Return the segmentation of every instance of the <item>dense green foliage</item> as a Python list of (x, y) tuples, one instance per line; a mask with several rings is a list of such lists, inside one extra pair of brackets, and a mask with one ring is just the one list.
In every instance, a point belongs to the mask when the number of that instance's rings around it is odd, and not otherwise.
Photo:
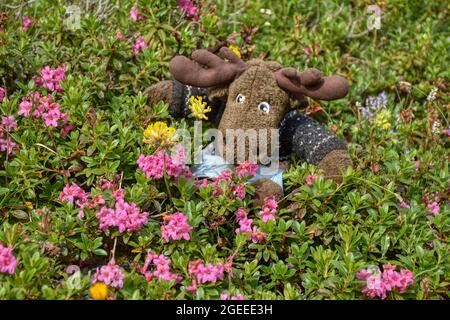
[[(449, 4), (444, 1), (377, 1), (382, 12), (380, 29), (367, 30), (368, 8), (372, 1), (225, 1), (197, 1), (199, 21), (188, 19), (175, 1), (138, 0), (120, 1), (110, 0), (102, 10), (81, 0), (72, 1), (81, 8), (80, 28), (72, 31), (67, 27), (66, 0), (42, 0), (26, 4), (22, 1), (10, 0), (0, 5), (0, 85), (6, 92), (0, 110), (2, 116), (15, 116), (18, 126), (9, 133), (19, 149), (13, 156), (0, 151), (0, 244), (13, 246), (18, 265), (13, 274), (0, 273), (0, 299), (87, 299), (96, 268), (106, 264), (113, 255), (125, 275), (123, 288), (110, 288), (110, 296), (119, 299), (218, 299), (221, 293), (241, 294), (247, 299), (363, 299), (361, 281), (354, 277), (361, 269), (391, 263), (414, 273), (414, 284), (404, 293), (388, 293), (388, 299), (450, 299), (450, 230), (448, 150), (450, 68), (449, 63), (450, 31)], [(234, 211), (242, 206), (254, 217), (260, 209), (252, 203), (251, 187), (247, 185), (247, 196), (242, 201), (231, 194), (212, 196), (210, 190), (199, 191), (192, 180), (147, 179), (135, 163), (139, 156), (151, 154), (156, 150), (142, 141), (144, 128), (156, 121), (164, 121), (176, 128), (192, 128), (192, 119), (172, 119), (166, 104), (148, 105), (144, 90), (152, 84), (169, 77), (168, 62), (175, 53), (189, 55), (194, 49), (234, 44), (245, 58), (260, 57), (298, 68), (316, 67), (326, 74), (341, 74), (351, 82), (351, 91), (345, 99), (331, 102), (313, 102), (305, 111), (347, 140), (354, 167), (346, 172), (343, 183), (338, 185), (320, 178), (310, 187), (304, 183), (307, 176), (317, 173), (317, 169), (292, 157), (289, 169), (284, 175), (286, 197), (280, 201), (276, 221), (259, 225), (268, 236), (262, 243), (253, 243), (235, 233)], [(100, 231), (95, 210), (86, 209), (84, 218), (79, 217), (77, 207), (58, 198), (66, 183), (74, 182), (92, 194), (103, 194), (108, 203), (112, 193), (100, 189), (98, 182), (101, 178), (112, 180), (124, 187), (126, 200), (149, 213), (149, 221), (139, 232)], [(16, 114), (23, 97), (34, 91), (46, 92), (31, 79), (45, 66), (55, 67), (66, 66), (66, 80), (61, 82), (63, 91), (51, 94), (74, 127), (67, 136), (40, 120)], [(200, 285), (195, 293), (185, 291), (190, 284), (188, 262), (199, 258), (211, 263), (223, 262), (233, 254), (233, 275), (226, 273), (224, 280)], [(153, 278), (149, 283), (139, 272), (148, 249), (171, 260), (171, 271), (184, 277), (179, 284)], [(185, 212), (193, 229), (190, 240), (163, 242), (160, 229), (164, 214)], [(361, 112), (368, 96), (375, 96), (384, 91), (387, 95), (387, 107), (370, 118)], [(143, 36), (149, 47), (134, 56), (132, 48), (137, 35)], [(146, 20), (130, 20), (130, 10), (134, 4)], [(24, 14), (34, 21), (29, 28), (21, 29)], [(66, 272), (69, 265), (80, 265), (80, 271), (71, 276)], [(430, 216), (429, 204), (438, 203), (439, 212)], [(116, 38), (120, 30), (123, 40)]]

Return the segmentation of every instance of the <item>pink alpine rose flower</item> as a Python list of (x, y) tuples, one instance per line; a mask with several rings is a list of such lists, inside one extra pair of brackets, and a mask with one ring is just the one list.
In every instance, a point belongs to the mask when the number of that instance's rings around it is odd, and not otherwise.
[(257, 226), (253, 226), (252, 231), (252, 233), (248, 240), (250, 240), (254, 243), (259, 243), (263, 242), (267, 235), (265, 232), (260, 231), (258, 227)]
[(76, 183), (72, 182), (72, 184), (66, 184), (59, 196), (59, 199), (63, 201), (67, 201), (71, 203), (75, 203), (80, 205), (84, 204), (87, 200), (89, 196), (89, 193), (85, 192), (82, 188), (77, 185)]
[[(168, 281), (175, 280), (175, 284), (182, 280), (181, 276), (173, 273), (170, 271), (170, 267), (171, 263), (169, 259), (162, 254), (158, 255), (154, 254), (149, 250), (143, 267), (139, 271), (144, 275), (147, 281), (151, 281), (155, 276), (159, 280), (163, 280)], [(153, 267), (150, 271), (149, 268), (152, 264)], [(192, 285), (196, 288), (194, 284)]]
[(246, 160), (245, 162), (239, 165), (236, 169), (236, 173), (240, 176), (242, 177), (247, 176), (251, 176), (251, 177), (255, 176), (259, 165), (250, 163)]
[(177, 213), (170, 215), (164, 217), (163, 225), (161, 227), (161, 231), (162, 237), (167, 243), (170, 239), (175, 240), (179, 240), (181, 239), (190, 240), (190, 231), (192, 231), (192, 227), (188, 223), (188, 219), (186, 215), (181, 212), (177, 212)]
[(102, 282), (109, 286), (118, 288), (122, 288), (123, 286), (124, 275), (121, 270), (119, 266), (115, 262), (113, 258), (108, 264), (101, 267), (102, 268), (97, 268), (96, 274), (94, 276), (94, 283), (98, 282)]
[(31, 102), (26, 100), (24, 100), (19, 104), (19, 108), (18, 115), (23, 115), (21, 116), (29, 117), (33, 106)]
[(196, 259), (198, 260), (190, 261), (189, 264), (188, 271), (191, 277), (196, 280), (199, 284), (209, 282), (215, 283), (219, 280), (223, 280), (224, 276), (224, 266), (221, 262), (214, 265), (210, 263), (205, 264), (201, 259)]
[(148, 46), (145, 42), (144, 38), (142, 37), (138, 37), (133, 45), (133, 53), (135, 56), (139, 54), (142, 50), (148, 48)]
[(23, 16), (22, 20), (23, 20), (21, 28), (24, 30), (26, 30), (33, 24), (33, 20), (31, 19), (26, 15), (24, 16)]
[(114, 187), (113, 183), (110, 181), (106, 179), (101, 179), (100, 182), (101, 186), (100, 186), (102, 190), (111, 189)]
[(0, 103), (2, 102), (5, 96), (5, 89), (1, 87), (0, 88)]
[(164, 175), (164, 160), (166, 167), (166, 174), (175, 178), (176, 178), (182, 175), (189, 177), (190, 175), (190, 169), (185, 164), (186, 157), (182, 148), (179, 148), (178, 155), (171, 158), (168, 154), (161, 150), (152, 155), (146, 156), (140, 155), (137, 161), (138, 166), (140, 170), (144, 172), (147, 178), (161, 179)]
[(242, 294), (238, 294), (235, 296), (230, 296), (229, 293), (225, 292), (223, 292), (220, 296), (220, 300), (244, 300), (244, 296)]
[(235, 186), (234, 187), (234, 193), (236, 197), (240, 199), (244, 199), (245, 197), (245, 186), (243, 185), (237, 185)]
[(239, 221), (239, 228), (235, 229), (237, 234), (242, 233), (252, 232), (252, 224), (253, 220), (254, 219), (244, 218)]
[(147, 18), (140, 13), (135, 5), (134, 4), (131, 8), (130, 13), (130, 19), (135, 22), (139, 20), (146, 20)]
[[(12, 141), (11, 137), (7, 137), (6, 139), (0, 138), (0, 151), (3, 152), (7, 153), (9, 155), (14, 155), (19, 150), (19, 146), (15, 143)], [(0, 130), (1, 132), (1, 127)]]
[(1, 125), (2, 129), (3, 129), (7, 132), (11, 132), (12, 130), (17, 128), (17, 123), (14, 116), (2, 116), (2, 120)]
[(427, 208), (431, 210), (428, 211), (428, 215), (432, 215), (434, 216), (438, 214), (440, 210), (440, 207), (438, 202), (435, 201), (427, 205)]
[(355, 275), (357, 279), (363, 279), (362, 283), (364, 287), (362, 291), (367, 297), (386, 299), (387, 293), (397, 289), (398, 293), (403, 293), (408, 289), (406, 288), (414, 283), (412, 272), (406, 269), (401, 269), (400, 272), (395, 271), (396, 267), (395, 265), (385, 264), (382, 271), (376, 268), (370, 270), (363, 269)]
[(148, 220), (148, 212), (141, 212), (135, 203), (129, 203), (123, 200), (123, 198), (117, 198), (114, 209), (110, 208), (103, 207), (95, 214), (99, 221), (99, 226), (100, 230), (105, 230), (110, 228), (117, 227), (120, 233), (137, 231), (141, 229), (143, 225), (147, 224)]
[(48, 66), (43, 67), (41, 70), (41, 76), (34, 78), (36, 84), (41, 86), (51, 91), (62, 92), (63, 90), (60, 84), (60, 81), (66, 81), (66, 73), (65, 64), (54, 69), (52, 69)]
[(14, 247), (10, 246), (6, 246), (6, 248), (0, 241), (0, 272), (5, 273), (13, 274), (17, 266), (17, 261), (12, 252)]
[(313, 185), (312, 182), (315, 181), (317, 181), (318, 177), (317, 175), (308, 175), (305, 180), (305, 183), (310, 187), (314, 186)]
[(194, 20), (198, 20), (199, 19), (198, 12), (198, 8), (189, 0), (180, 0), (178, 3), (178, 7), (183, 10), (185, 11), (187, 18)]
[(239, 208), (235, 213), (237, 221), (239, 221), (243, 219), (247, 218), (247, 213), (243, 208)]
[(275, 220), (275, 215), (277, 212), (278, 204), (274, 197), (272, 197), (266, 199), (261, 211), (259, 213), (263, 222), (267, 222), (269, 220)]

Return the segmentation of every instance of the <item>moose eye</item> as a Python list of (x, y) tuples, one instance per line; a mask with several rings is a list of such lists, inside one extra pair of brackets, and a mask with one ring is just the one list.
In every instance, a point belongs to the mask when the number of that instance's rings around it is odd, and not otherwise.
[(268, 114), (270, 110), (270, 106), (271, 107), (269, 103), (265, 101), (261, 102), (260, 102), (258, 106), (258, 109), (267, 114)]
[(236, 98), (236, 102), (239, 103), (244, 103), (246, 98), (244, 95), (240, 94), (238, 94)]

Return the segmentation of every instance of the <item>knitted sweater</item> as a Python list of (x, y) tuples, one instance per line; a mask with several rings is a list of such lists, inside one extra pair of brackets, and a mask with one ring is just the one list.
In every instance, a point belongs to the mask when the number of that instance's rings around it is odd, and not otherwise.
[(292, 111), (285, 115), (280, 124), (280, 158), (288, 158), (293, 151), (299, 158), (316, 165), (332, 150), (347, 149), (346, 143), (341, 139), (330, 133), (321, 125), (313, 119), (297, 111)]

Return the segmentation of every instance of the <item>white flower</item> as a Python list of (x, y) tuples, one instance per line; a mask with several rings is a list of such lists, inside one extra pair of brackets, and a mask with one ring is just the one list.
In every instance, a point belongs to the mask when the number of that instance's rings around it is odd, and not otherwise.
[(438, 120), (437, 120), (433, 122), (432, 127), (432, 132), (435, 134), (439, 134), (441, 131), (441, 122)]
[(427, 101), (430, 102), (434, 101), (436, 98), (437, 88), (433, 88), (430, 92), (427, 97)]
[(272, 11), (269, 9), (261, 8), (260, 11), (262, 14), (271, 15), (272, 15)]

